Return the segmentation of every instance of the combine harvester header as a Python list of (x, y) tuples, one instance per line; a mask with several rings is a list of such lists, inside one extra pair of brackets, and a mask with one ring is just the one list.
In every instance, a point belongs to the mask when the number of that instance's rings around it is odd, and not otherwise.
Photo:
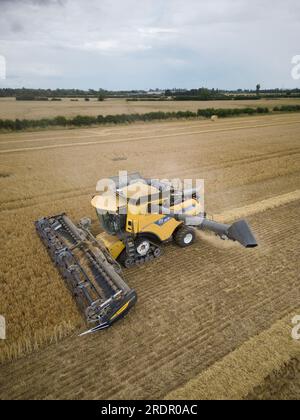
[(117, 262), (113, 260), (107, 251), (92, 235), (84, 226), (78, 227), (64, 214), (50, 218), (43, 218), (35, 223), (36, 229), (48, 250), (51, 257), (64, 279), (70, 291), (75, 298), (80, 309), (85, 315), (86, 321), (96, 325), (95, 331), (107, 328), (114, 322), (127, 313), (137, 300), (137, 296), (134, 290), (130, 289), (123, 279), (121, 268)]

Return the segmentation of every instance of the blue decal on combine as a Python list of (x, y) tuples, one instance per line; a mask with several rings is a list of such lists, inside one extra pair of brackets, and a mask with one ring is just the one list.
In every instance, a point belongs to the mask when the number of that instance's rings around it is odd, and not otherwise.
[(164, 217), (159, 220), (155, 222), (156, 225), (161, 226), (165, 224), (166, 223), (171, 220), (171, 217), (170, 216), (166, 216)]

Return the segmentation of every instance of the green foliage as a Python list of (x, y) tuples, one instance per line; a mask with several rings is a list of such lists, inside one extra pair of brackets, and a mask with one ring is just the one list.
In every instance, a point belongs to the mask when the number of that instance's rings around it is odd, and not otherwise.
[(282, 106), (277, 106), (274, 108), (274, 112), (299, 112), (300, 110), (300, 105), (284, 105)]
[(83, 116), (79, 115), (67, 121), (67, 124), (73, 126), (71, 125), (77, 126), (81, 126), (97, 124), (97, 117)]
[(35, 97), (33, 96), (27, 96), (23, 95), (25, 96), (18, 96), (16, 97), (16, 101), (34, 101), (35, 99)]
[(177, 92), (173, 95), (173, 99), (179, 101), (188, 101), (192, 100), (203, 101), (222, 100), (226, 100), (231, 99), (231, 98), (217, 90), (213, 89), (212, 90), (204, 88), (199, 88), (201, 89), (192, 89), (188, 91)]
[(265, 107), (258, 107), (257, 109), (257, 113), (261, 114), (265, 114), (269, 112), (269, 108)]
[(199, 109), (197, 114), (202, 117), (209, 118), (213, 116), (214, 115), (218, 116), (219, 118), (223, 118), (242, 115), (264, 114), (265, 114), (269, 113), (269, 108), (257, 107), (259, 108), (231, 108), (233, 109), (227, 108), (222, 108), (214, 109), (216, 108), (203, 109)]
[(65, 118), (67, 117), (62, 116), (58, 116), (56, 117), (55, 117), (53, 121), (53, 125), (62, 126), (66, 126), (68, 123), (67, 119)]
[[(72, 97), (75, 98), (81, 98), (89, 96), (97, 97), (99, 91), (91, 89), (87, 90), (73, 89), (54, 89), (56, 90), (48, 89), (42, 89), (20, 88), (13, 89), (11, 88), (0, 88), (0, 97), (22, 97), (27, 96), (37, 98), (35, 97), (60, 98)], [(101, 90), (102, 93), (106, 94), (108, 91)]]
[[(127, 124), (140, 121), (145, 122), (158, 120), (183, 119), (190, 119), (199, 117), (210, 118), (214, 115), (223, 118), (245, 115), (267, 114), (271, 111), (266, 107), (261, 107), (253, 108), (248, 107), (244, 108), (214, 108), (200, 109), (196, 112), (189, 111), (167, 112), (158, 111), (141, 114), (123, 114), (111, 115), (85, 116), (79, 115), (72, 118), (67, 118), (63, 116), (58, 116), (54, 118), (47, 118), (36, 120), (17, 119), (15, 120), (7, 120), (0, 119), (0, 130), (17, 131), (28, 129), (44, 128), (57, 126), (64, 127), (76, 127), (96, 125), (115, 124)], [(273, 112), (300, 112), (300, 105), (285, 105), (283, 106), (274, 108)]]
[(48, 101), (48, 97), (39, 97), (24, 95), (20, 96), (17, 96), (16, 99), (18, 101)]
[[(87, 97), (97, 99), (100, 95), (101, 101), (107, 98), (148, 98), (156, 99), (158, 95), (157, 92), (140, 90), (118, 91), (110, 91), (102, 89), (97, 90), (91, 89), (87, 90), (73, 89), (37, 89), (19, 88), (15, 89), (9, 88), (0, 88), (0, 97), (18, 97), (21, 101), (25, 97), (31, 98), (30, 100), (36, 100), (32, 98), (84, 98)], [(158, 93), (167, 98), (175, 98), (179, 100), (228, 100), (233, 99), (242, 100), (241, 96), (245, 96), (245, 100), (253, 99), (257, 96), (264, 98), (287, 98), (291, 97), (296, 98), (300, 97), (300, 88), (290, 89), (277, 89), (261, 90), (260, 86), (259, 89), (247, 90), (239, 89), (234, 91), (230, 91), (215, 89), (199, 88), (201, 89), (184, 89), (166, 90)]]
[(127, 98), (126, 101), (129, 102), (154, 102), (163, 101), (167, 101), (169, 100), (165, 97), (160, 96), (158, 97), (154, 97), (156, 98), (151, 97), (139, 98)]
[(237, 95), (232, 97), (233, 100), (243, 100), (247, 101), (252, 100), (260, 100), (262, 99), (261, 96), (255, 95), (256, 96), (250, 95)]

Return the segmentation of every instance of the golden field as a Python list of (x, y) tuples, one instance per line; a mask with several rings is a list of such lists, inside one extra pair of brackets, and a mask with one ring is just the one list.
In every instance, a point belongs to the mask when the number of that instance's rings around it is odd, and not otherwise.
[[(280, 337), (287, 341), (289, 317), (299, 307), (300, 171), (300, 115), (292, 114), (240, 118), (231, 120), (170, 122), (71, 130), (60, 130), (0, 135), (0, 223), (2, 235), (1, 249), (0, 313), (7, 318), (7, 340), (0, 341), (0, 398), (159, 398), (163, 398), (202, 377), (211, 378), (217, 363), (224, 362), (229, 370), (233, 362), (224, 358), (240, 349), (252, 349), (257, 336), (262, 349), (262, 334), (267, 334), (269, 348), (276, 345)], [(90, 215), (96, 227), (96, 219), (90, 203), (98, 179), (116, 174), (123, 169), (140, 172), (147, 177), (172, 178), (205, 178), (207, 212), (223, 220), (247, 217), (259, 241), (259, 248), (247, 251), (235, 244), (224, 243), (202, 233), (193, 248), (182, 250), (171, 244), (166, 246), (164, 256), (151, 264), (125, 271), (126, 280), (138, 292), (139, 302), (127, 317), (112, 328), (96, 335), (81, 338), (77, 335), (85, 327), (82, 318), (35, 232), (33, 222), (41, 216), (67, 212), (74, 220)], [(282, 363), (288, 366), (300, 356), (294, 348), (278, 356), (262, 370), (263, 377), (255, 377), (241, 393), (235, 383), (234, 392), (242, 398), (269, 393), (268, 388), (273, 369), (283, 369)], [(143, 107), (148, 103), (114, 104), (114, 112), (145, 112), (124, 109), (126, 106)], [(46, 112), (44, 105), (57, 107), (57, 103), (26, 103), (26, 106), (40, 106), (40, 113)], [(262, 361), (252, 352), (248, 356), (249, 369)], [(79, 106), (109, 107), (109, 101), (100, 104), (84, 103)], [(32, 116), (39, 118), (38, 111), (15, 109), (15, 116), (20, 112), (33, 112)], [(184, 110), (181, 103), (161, 102), (162, 106), (176, 106)], [(185, 106), (195, 106), (188, 101)]]
[(0, 119), (32, 119), (49, 118), (58, 116), (73, 117), (77, 115), (86, 115), (90, 116), (124, 114), (143, 113), (159, 111), (167, 112), (178, 111), (197, 111), (198, 109), (213, 108), (234, 108), (255, 107), (259, 106), (273, 108), (276, 106), (300, 104), (300, 99), (273, 99), (251, 100), (205, 101), (151, 101), (127, 102), (126, 99), (108, 99), (103, 102), (92, 99), (88, 102), (83, 99), (76, 101), (72, 101), (68, 98), (64, 99), (60, 102), (30, 101), (16, 101), (15, 98), (0, 98)]

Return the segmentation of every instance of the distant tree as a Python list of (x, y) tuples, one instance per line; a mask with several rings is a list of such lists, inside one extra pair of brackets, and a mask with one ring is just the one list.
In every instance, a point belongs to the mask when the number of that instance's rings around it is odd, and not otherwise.
[(100, 101), (100, 102), (105, 100), (105, 98), (103, 94), (99, 94), (101, 95), (98, 95), (98, 101)]
[(260, 94), (261, 86), (262, 85), (258, 84), (257, 83), (256, 90), (257, 95), (259, 95)]

